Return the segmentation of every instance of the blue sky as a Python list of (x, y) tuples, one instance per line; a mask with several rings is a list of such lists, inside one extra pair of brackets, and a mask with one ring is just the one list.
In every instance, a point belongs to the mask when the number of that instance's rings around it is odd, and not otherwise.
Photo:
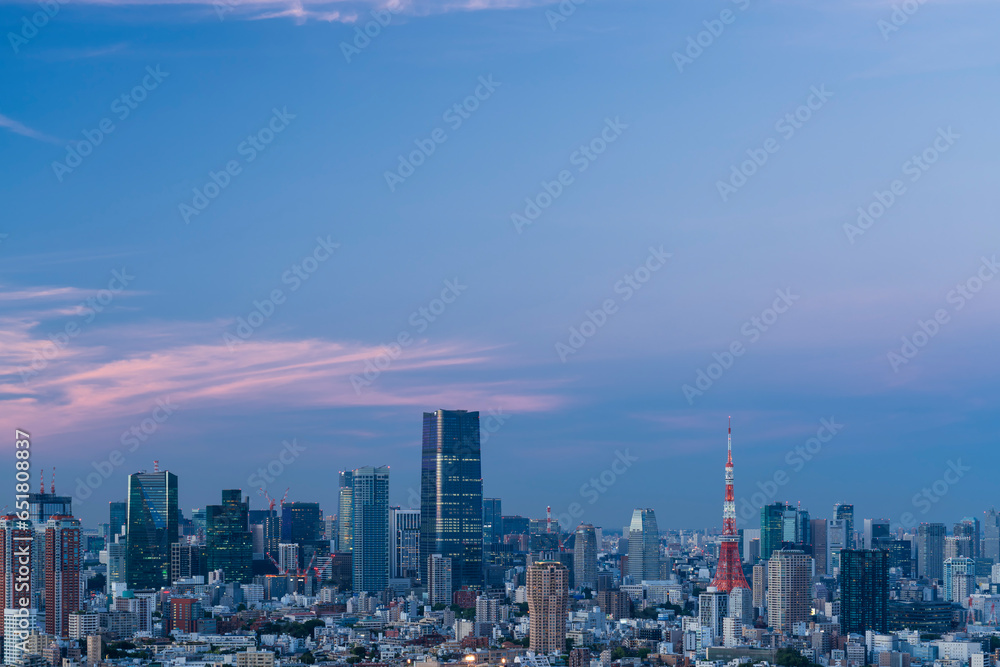
[[(4, 429), (29, 429), (35, 440), (33, 474), (56, 465), (57, 489), (78, 495), (77, 512), (86, 522), (104, 518), (104, 502), (124, 498), (126, 474), (159, 464), (178, 473), (185, 509), (217, 501), (219, 488), (251, 488), (250, 475), (275, 460), (292, 438), (305, 449), (267, 488), (334, 511), (338, 469), (391, 464), (393, 500), (404, 505), (417, 484), (421, 411), (445, 408), (500, 411), (505, 420), (484, 446), (485, 493), (503, 498), (505, 512), (536, 516), (582, 503), (582, 519), (619, 530), (636, 506), (652, 506), (666, 528), (720, 526), (726, 417), (733, 414), (738, 499), (781, 470), (790, 475), (773, 500), (800, 501), (817, 516), (828, 516), (834, 502), (854, 502), (859, 515), (953, 522), (994, 503), (988, 472), (997, 440), (995, 343), (1000, 281), (991, 281), (1000, 244), (997, 228), (998, 7), (988, 2), (928, 0), (903, 22), (891, 3), (585, 1), (579, 5), (521, 1), (369, 3), (228, 0), (221, 4), (146, 1), (67, 2), (35, 33), (24, 27), (41, 5), (2, 2), (0, 125), (0, 336), (0, 394)], [(626, 450), (638, 460), (591, 504), (583, 489)], [(976, 466), (927, 506), (912, 499), (958, 460)], [(789, 453), (815, 435), (824, 418), (845, 426), (799, 469)], [(360, 27), (375, 32), (372, 9), (387, 22), (364, 48), (345, 56)], [(421, 145), (435, 148), (411, 173), (397, 169)], [(146, 420), (147, 433), (132, 452), (121, 435)], [(110, 467), (110, 475), (88, 490), (86, 476)], [(857, 210), (885, 211), (861, 229)], [(388, 171), (406, 177), (387, 186)]]

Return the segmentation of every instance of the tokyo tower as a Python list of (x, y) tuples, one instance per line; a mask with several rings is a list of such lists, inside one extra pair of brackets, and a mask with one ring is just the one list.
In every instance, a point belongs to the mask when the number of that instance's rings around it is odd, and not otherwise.
[(743, 572), (738, 543), (739, 537), (736, 530), (736, 518), (733, 481), (734, 481), (731, 436), (731, 418), (730, 416), (728, 442), (728, 458), (725, 468), (725, 478), (726, 486), (724, 508), (724, 527), (719, 558), (715, 577), (711, 585), (719, 591), (729, 592), (736, 588), (743, 588), (750, 589)]

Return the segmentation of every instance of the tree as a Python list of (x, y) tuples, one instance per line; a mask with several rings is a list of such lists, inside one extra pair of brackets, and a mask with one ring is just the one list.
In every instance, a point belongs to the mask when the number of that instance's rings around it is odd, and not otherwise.
[(306, 651), (301, 657), (301, 662), (305, 664), (313, 664), (317, 661), (310, 651)]
[(590, 600), (593, 599), (593, 592), (591, 588), (589, 587), (584, 587), (583, 589), (584, 599)]
[(776, 663), (781, 667), (809, 667), (811, 663), (806, 657), (801, 654), (798, 650), (790, 648), (783, 648), (777, 650), (776, 657)]

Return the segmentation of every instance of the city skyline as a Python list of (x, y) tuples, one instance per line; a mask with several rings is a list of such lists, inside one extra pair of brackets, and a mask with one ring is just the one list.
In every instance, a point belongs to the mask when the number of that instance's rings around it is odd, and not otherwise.
[[(951, 461), (973, 468), (920, 518), (944, 520), (992, 505), (978, 460), (991, 455), (995, 441), (993, 335), (998, 323), (992, 182), (984, 176), (995, 155), (995, 48), (983, 30), (1000, 12), (992, 3), (928, 1), (898, 32), (878, 28), (893, 12), (882, 3), (723, 2), (721, 7), (589, 0), (564, 21), (549, 21), (559, 2), (406, 6), (359, 54), (344, 55), (373, 6), (348, 2), (355, 23), (285, 15), (262, 19), (244, 4), (220, 21), (210, 5), (128, 4), (126, 23), (110, 22), (107, 4), (69, 3), (29, 41), (5, 52), (10, 95), (0, 106), (0, 164), (6, 207), (0, 226), (0, 428), (31, 431), (38, 444), (36, 467), (55, 467), (63, 492), (120, 451), (95, 497), (121, 499), (118, 480), (160, 458), (187, 479), (186, 506), (208, 505), (213, 471), (226, 471), (225, 488), (257, 488), (245, 481), (293, 440), (306, 448), (273, 487), (334, 505), (312, 468), (393, 464), (399, 505), (418, 477), (413, 422), (419, 412), (447, 408), (503, 411), (505, 421), (483, 446), (486, 496), (509, 496), (510, 510), (527, 514), (581, 500), (580, 487), (611, 466), (619, 449), (641, 461), (586, 511), (583, 520), (610, 525), (635, 507), (684, 509), (693, 525), (718, 525), (716, 502), (692, 482), (714, 473), (719, 421), (731, 413), (739, 426), (742, 494), (783, 469), (790, 477), (779, 498), (819, 508), (841, 500), (893, 517), (915, 509), (911, 497), (943, 478)], [(820, 429), (823, 418), (845, 426), (810, 462), (785, 459)], [(67, 155), (106, 119), (116, 128), (66, 173)], [(736, 18), (708, 48), (689, 45), (726, 6)], [(27, 6), (1, 3), (7, 24), (21, 27)], [(401, 184), (411, 153), (436, 148)]]

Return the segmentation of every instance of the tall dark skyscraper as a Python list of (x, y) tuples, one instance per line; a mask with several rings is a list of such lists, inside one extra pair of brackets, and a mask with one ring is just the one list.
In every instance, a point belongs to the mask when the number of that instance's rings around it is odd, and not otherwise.
[(974, 518), (966, 518), (955, 524), (953, 530), (953, 535), (957, 537), (968, 537), (971, 545), (971, 557), (976, 558), (980, 557), (981, 553), (981, 532), (979, 519)]
[(944, 541), (946, 530), (944, 524), (938, 523), (923, 523), (918, 526), (917, 535), (917, 574), (921, 577), (943, 580), (944, 546)]
[(310, 502), (289, 502), (283, 504), (281, 508), (281, 543), (293, 543), (299, 545), (299, 567), (307, 567), (315, 556), (325, 555), (328, 550), (328, 543), (322, 540), (323, 531), (322, 514), (318, 503)]
[(451, 559), (453, 588), (482, 585), (483, 561), (483, 511), (479, 413), (462, 410), (440, 410), (423, 415), (421, 485), (421, 527), (420, 556), (421, 581), (426, 582), (428, 558), (435, 553)]
[(169, 584), (170, 566), (170, 545), (178, 540), (178, 477), (167, 471), (157, 471), (152, 473), (135, 473), (129, 476), (128, 484), (127, 549), (126, 579), (130, 589), (158, 589)]
[(113, 536), (121, 533), (126, 524), (127, 518), (127, 502), (115, 501), (109, 502), (109, 542), (113, 542)]
[(881, 550), (856, 550), (846, 549), (841, 552), (841, 565), (840, 574), (841, 596), (840, 618), (841, 632), (845, 635), (852, 633), (864, 634), (868, 630), (883, 633), (888, 629), (888, 600), (889, 596), (888, 579), (888, 552)]
[(269, 554), (272, 558), (277, 559), (278, 553), (278, 545), (280, 541), (280, 520), (276, 510), (270, 508), (262, 510), (249, 510), (248, 517), (254, 541), (254, 552), (260, 554)]
[(249, 502), (242, 499), (242, 491), (238, 489), (222, 491), (222, 505), (207, 505), (206, 510), (206, 562), (208, 571), (223, 570), (226, 583), (252, 583), (252, 560), (253, 550), (252, 537), (249, 527)]
[(767, 561), (774, 551), (781, 549), (784, 535), (784, 513), (791, 508), (787, 503), (781, 502), (762, 506), (760, 510), (760, 527), (761, 531), (760, 542), (760, 558)]
[(912, 573), (912, 557), (911, 542), (908, 540), (897, 540), (891, 537), (873, 538), (873, 548), (888, 551), (888, 564), (889, 568), (899, 568), (903, 576), (910, 577)]
[(1000, 515), (995, 508), (991, 508), (985, 512), (985, 521), (983, 524), (983, 542), (982, 553), (983, 557), (990, 559), (995, 563), (1000, 562)]
[(501, 499), (497, 498), (485, 498), (483, 501), (483, 532), (485, 545), (497, 544), (502, 542), (502, 522)]
[(72, 516), (72, 497), (56, 495), (54, 491), (50, 493), (28, 493), (28, 505), (29, 519), (34, 525), (43, 526), (51, 516)]
[(812, 519), (810, 530), (812, 542), (812, 547), (811, 552), (814, 558), (817, 575), (827, 574), (828, 570), (828, 547), (827, 543), (828, 535), (828, 527), (826, 519)]

